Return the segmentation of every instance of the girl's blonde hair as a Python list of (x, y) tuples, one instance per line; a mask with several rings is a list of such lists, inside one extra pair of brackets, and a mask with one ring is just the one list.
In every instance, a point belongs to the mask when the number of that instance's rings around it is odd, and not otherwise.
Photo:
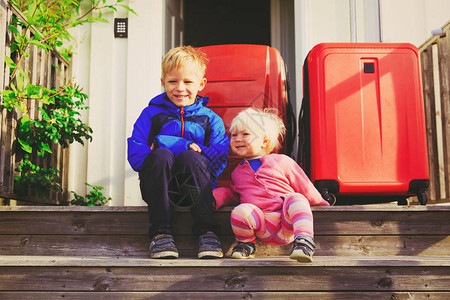
[(247, 108), (240, 112), (232, 121), (229, 131), (230, 133), (234, 131), (242, 131), (247, 130), (255, 135), (265, 137), (268, 141), (268, 145), (266, 149), (267, 154), (271, 153), (276, 148), (280, 147), (280, 140), (283, 140), (286, 132), (286, 129), (282, 119), (277, 114), (269, 112), (267, 108), (263, 111), (255, 108)]
[(164, 57), (161, 64), (162, 74), (162, 78), (165, 78), (166, 74), (174, 69), (179, 69), (183, 67), (188, 63), (196, 63), (198, 67), (199, 76), (203, 77), (206, 71), (206, 67), (208, 60), (205, 53), (195, 49), (191, 46), (180, 46), (182, 47), (177, 47), (170, 50), (167, 53)]

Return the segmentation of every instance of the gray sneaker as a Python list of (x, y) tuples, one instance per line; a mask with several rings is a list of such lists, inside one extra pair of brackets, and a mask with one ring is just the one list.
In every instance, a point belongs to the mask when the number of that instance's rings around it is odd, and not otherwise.
[(223, 256), (223, 252), (218, 238), (216, 234), (210, 231), (208, 231), (208, 232), (202, 235), (200, 235), (199, 239), (199, 243), (198, 258), (222, 258)]
[(303, 235), (296, 238), (293, 243), (293, 247), (291, 252), (290, 254), (290, 258), (293, 259), (297, 260), (299, 262), (312, 262), (312, 259), (314, 251), (316, 246), (312, 238), (313, 237), (305, 236), (307, 235)]
[(156, 236), (155, 236), (152, 241), (150, 245), (150, 257), (153, 258), (178, 258), (179, 255), (174, 242), (173, 236), (169, 234), (160, 234)]
[(243, 242), (238, 242), (234, 248), (233, 247), (231, 257), (237, 259), (247, 259), (254, 258), (255, 256), (256, 248), (255, 243)]

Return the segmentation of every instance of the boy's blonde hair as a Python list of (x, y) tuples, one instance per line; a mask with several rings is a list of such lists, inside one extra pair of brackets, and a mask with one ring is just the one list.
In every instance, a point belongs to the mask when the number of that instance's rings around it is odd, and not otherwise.
[(206, 67), (208, 60), (205, 53), (195, 49), (190, 46), (180, 46), (182, 47), (177, 47), (170, 50), (168, 52), (164, 57), (161, 64), (162, 72), (162, 78), (165, 78), (166, 74), (174, 69), (179, 69), (185, 65), (190, 62), (196, 63), (198, 66), (199, 75), (203, 78), (206, 71)]
[(268, 142), (266, 149), (267, 154), (271, 153), (276, 148), (280, 147), (280, 140), (283, 140), (286, 130), (285, 126), (282, 119), (277, 114), (269, 112), (267, 109), (263, 111), (255, 108), (247, 108), (240, 112), (232, 121), (229, 132), (247, 130), (255, 135), (267, 138)]

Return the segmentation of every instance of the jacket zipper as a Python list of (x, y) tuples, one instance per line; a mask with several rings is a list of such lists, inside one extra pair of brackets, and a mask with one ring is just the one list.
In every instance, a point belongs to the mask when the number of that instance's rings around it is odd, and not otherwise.
[(184, 107), (181, 107), (180, 113), (181, 115), (181, 137), (184, 137), (185, 126), (184, 121)]

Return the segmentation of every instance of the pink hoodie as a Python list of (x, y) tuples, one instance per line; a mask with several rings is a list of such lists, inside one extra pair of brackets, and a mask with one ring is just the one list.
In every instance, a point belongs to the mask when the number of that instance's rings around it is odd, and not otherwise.
[(229, 187), (221, 187), (214, 190), (213, 193), (216, 200), (216, 209), (222, 206), (227, 205), (243, 203), (250, 203), (255, 205), (266, 212), (276, 211), (281, 209), (284, 200), (282, 198), (294, 193), (299, 193), (305, 196), (309, 201), (311, 205), (324, 205), (329, 206), (328, 202), (324, 200), (304, 172), (292, 158), (282, 154), (269, 154), (261, 158), (262, 165), (256, 172), (251, 168), (250, 164), (246, 161), (235, 168), (231, 175), (233, 184)]

